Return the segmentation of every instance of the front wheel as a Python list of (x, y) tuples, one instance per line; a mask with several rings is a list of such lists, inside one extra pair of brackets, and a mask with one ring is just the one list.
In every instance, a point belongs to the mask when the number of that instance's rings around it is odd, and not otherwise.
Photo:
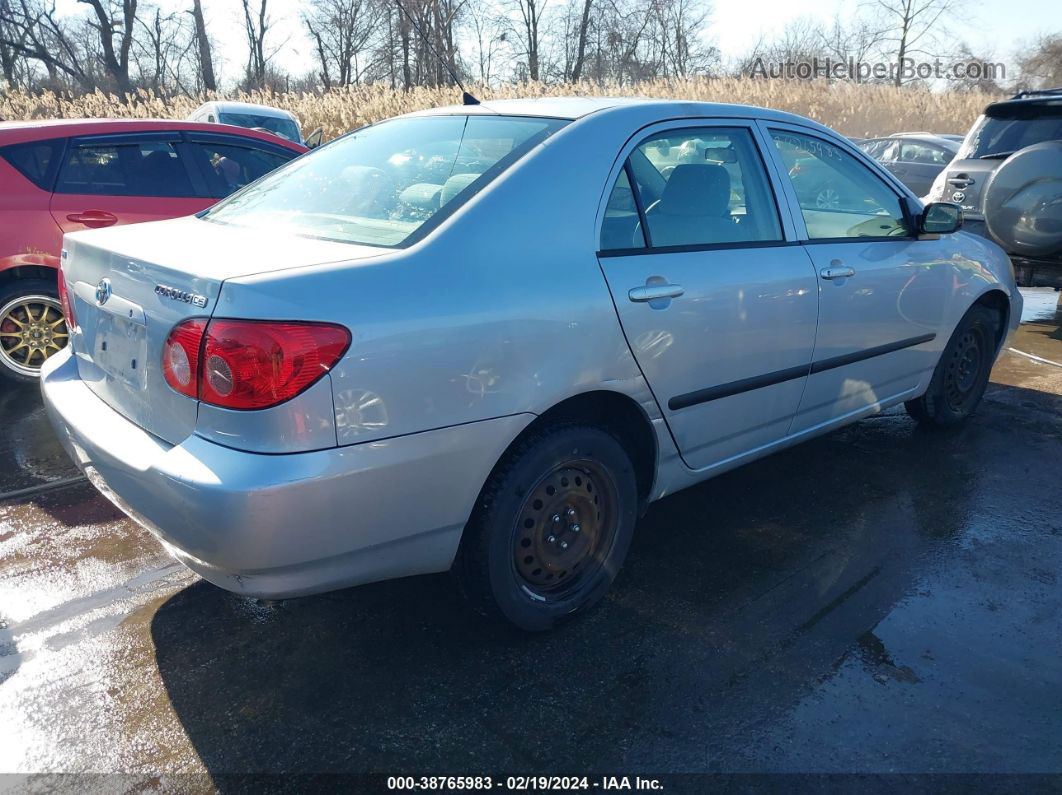
[(963, 317), (941, 355), (926, 393), (920, 397), (905, 403), (905, 408), (912, 417), (921, 424), (934, 427), (954, 426), (963, 422), (976, 411), (986, 389), (996, 350), (1000, 319), (999, 314), (984, 306), (975, 305)]
[(465, 595), (481, 613), (503, 619), (525, 631), (548, 630), (567, 617), (596, 603), (607, 591), (622, 564), (633, 534), (638, 500), (633, 464), (617, 438), (596, 427), (572, 424), (554, 426), (533, 432), (517, 443), (496, 468), (486, 484), (464, 534), (454, 569)]
[(23, 383), (37, 381), (43, 362), (67, 345), (68, 331), (59, 300), (56, 283), (40, 279), (16, 279), (0, 288), (0, 378)]

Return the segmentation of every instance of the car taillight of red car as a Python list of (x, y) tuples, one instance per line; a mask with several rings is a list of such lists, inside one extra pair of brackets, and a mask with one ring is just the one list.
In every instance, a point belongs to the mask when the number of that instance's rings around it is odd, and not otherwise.
[(60, 300), (61, 309), (64, 316), (68, 332), (73, 330), (77, 325), (76, 318), (62, 269), (60, 268), (57, 273), (58, 292)]
[(177, 392), (220, 407), (241, 410), (266, 408), (280, 404), (302, 393), (333, 367), (346, 351), (351, 341), (350, 331), (341, 326), (325, 323), (193, 318), (181, 322), (172, 329), (163, 348), (162, 363), (165, 380)]

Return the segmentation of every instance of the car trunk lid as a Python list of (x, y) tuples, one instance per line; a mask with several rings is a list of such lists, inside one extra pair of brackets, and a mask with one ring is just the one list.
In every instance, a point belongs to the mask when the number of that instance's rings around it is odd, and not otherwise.
[[(161, 364), (162, 349), (172, 328), (183, 319), (214, 315), (224, 280), (240, 276), (384, 254), (386, 250), (225, 226), (192, 218), (70, 234), (64, 239), (63, 268), (78, 326), (71, 339), (81, 378), (98, 397), (140, 427), (170, 443), (177, 444), (194, 431), (199, 401), (175, 392), (164, 380)], [(226, 306), (217, 313), (222, 316), (240, 316), (238, 307)]]

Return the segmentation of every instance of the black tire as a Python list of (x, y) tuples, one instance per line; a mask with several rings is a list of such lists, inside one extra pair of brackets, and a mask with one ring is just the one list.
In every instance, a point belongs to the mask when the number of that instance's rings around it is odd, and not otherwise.
[[(0, 286), (0, 333), (10, 335), (21, 331), (15, 323), (27, 320), (19, 307), (12, 305), (22, 299), (35, 299), (34, 305), (47, 306), (47, 320), (49, 325), (62, 316), (59, 300), (57, 283), (53, 280), (37, 279), (16, 279)], [(9, 335), (0, 338), (0, 381), (28, 384), (38, 383), (39, 369), (44, 360), (43, 353), (52, 355), (68, 341), (66, 323), (61, 323), (48, 333), (58, 335), (48, 342), (61, 342), (58, 348), (49, 347), (36, 354), (28, 362), (20, 364), (19, 359), (25, 355), (25, 348), (12, 352), (13, 347), (23, 341)]]
[(932, 427), (950, 427), (962, 423), (974, 413), (984, 394), (997, 350), (1000, 319), (998, 312), (981, 305), (974, 305), (963, 317), (941, 355), (926, 393), (920, 397), (905, 403), (906, 412), (922, 425)]
[(498, 464), (485, 485), (465, 531), (453, 569), (461, 589), (474, 608), (488, 617), (504, 620), (525, 631), (545, 631), (600, 600), (611, 585), (627, 553), (635, 525), (638, 502), (636, 479), (631, 459), (619, 441), (607, 431), (581, 424), (560, 424), (533, 431), (517, 443)]

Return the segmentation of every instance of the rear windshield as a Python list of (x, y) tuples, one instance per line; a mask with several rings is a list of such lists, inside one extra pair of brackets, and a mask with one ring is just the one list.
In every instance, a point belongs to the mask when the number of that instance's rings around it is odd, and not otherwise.
[(963, 144), (958, 155), (958, 159), (1003, 157), (1026, 147), (1046, 141), (1062, 139), (1062, 105), (1047, 105), (1040, 102), (994, 109), (991, 114), (981, 117)]
[(211, 221), (256, 228), (283, 229), (291, 233), (343, 242), (398, 248), (426, 232), (531, 149), (567, 123), (558, 119), (494, 116), (431, 116), (393, 120), (359, 130), (297, 159), (215, 206), (202, 217)]
[(218, 117), (221, 123), (253, 129), (258, 129), (276, 134), (296, 143), (301, 143), (300, 130), (294, 121), (286, 118), (248, 113), (239, 113), (221, 112)]

